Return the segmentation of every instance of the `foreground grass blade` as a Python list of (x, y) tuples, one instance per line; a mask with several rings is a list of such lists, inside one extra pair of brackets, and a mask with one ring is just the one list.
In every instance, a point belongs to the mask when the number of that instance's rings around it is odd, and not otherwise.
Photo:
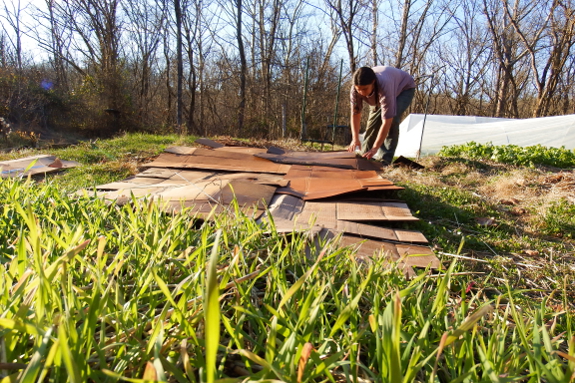
[(207, 383), (215, 383), (217, 371), (216, 362), (220, 336), (220, 318), (219, 295), (219, 285), (217, 275), (217, 271), (219, 244), (222, 233), (221, 229), (217, 231), (215, 240), (212, 246), (212, 250), (207, 270), (204, 304), (205, 335), (206, 354), (205, 358), (206, 362), (206, 375)]
[(41, 370), (43, 361), (46, 356), (46, 351), (52, 332), (52, 327), (46, 331), (43, 337), (42, 342), (40, 346), (35, 352), (30, 361), (30, 362), (20, 378), (20, 383), (34, 383), (39, 374)]

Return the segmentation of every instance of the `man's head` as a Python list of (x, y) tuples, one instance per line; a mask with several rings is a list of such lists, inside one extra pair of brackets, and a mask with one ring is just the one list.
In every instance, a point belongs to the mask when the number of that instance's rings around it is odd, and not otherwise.
[(361, 95), (365, 97), (369, 96), (373, 91), (374, 86), (376, 78), (375, 72), (371, 68), (367, 67), (362, 67), (357, 69), (353, 76), (353, 84), (357, 92)]

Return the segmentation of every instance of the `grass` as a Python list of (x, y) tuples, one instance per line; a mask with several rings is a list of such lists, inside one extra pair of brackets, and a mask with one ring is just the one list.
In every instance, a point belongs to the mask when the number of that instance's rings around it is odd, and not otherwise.
[(562, 289), (562, 277), (575, 278), (573, 265), (575, 250), (573, 215), (575, 198), (574, 188), (575, 178), (572, 172), (546, 166), (527, 167), (500, 163), (487, 159), (470, 158), (459, 156), (430, 156), (420, 160), (427, 168), (419, 172), (396, 168), (388, 171), (385, 175), (406, 188), (400, 195), (422, 220), (416, 227), (432, 240), (432, 245), (439, 252), (462, 255), (483, 260), (488, 263), (465, 261), (467, 271), (489, 272), (493, 279), (488, 283), (502, 289), (505, 281), (510, 281), (515, 286), (533, 290), (533, 295), (542, 300), (553, 289)]
[(113, 139), (105, 140), (93, 140), (85, 141), (75, 145), (60, 149), (25, 149), (0, 155), (0, 160), (7, 160), (40, 154), (50, 154), (66, 160), (80, 162), (83, 166), (70, 169), (55, 177), (49, 177), (62, 189), (69, 192), (84, 188), (88, 188), (125, 178), (136, 173), (139, 165), (150, 161), (150, 159), (160, 154), (167, 146), (182, 145), (191, 145), (197, 137), (191, 136), (138, 134), (128, 134)]
[[(510, 214), (511, 205), (500, 205), (503, 179), (523, 179), (523, 189), (543, 190), (534, 180), (551, 177), (546, 171), (524, 170), (483, 161), (481, 168), (459, 158), (425, 158), (427, 170), (419, 172), (394, 168), (385, 174), (407, 188), (402, 195), (422, 219), (420, 227), (441, 252), (479, 258), (484, 263), (444, 256), (445, 269), (434, 276), (424, 273), (408, 281), (400, 271), (377, 259), (370, 263), (355, 262), (350, 249), (338, 247), (336, 242), (322, 242), (318, 248), (306, 233), (286, 237), (259, 225), (236, 208), (236, 216), (220, 215), (203, 224), (185, 211), (168, 217), (157, 205), (143, 199), (124, 206), (108, 205), (90, 196), (70, 197), (74, 187), (90, 187), (102, 177), (83, 169), (79, 180), (69, 179), (71, 171), (46, 177), (42, 182), (23, 179), (1, 180), (0, 281), (0, 359), (4, 381), (183, 382), (283, 381), (288, 382), (511, 382), (573, 382), (575, 347), (569, 249), (571, 238), (553, 236), (570, 228), (561, 224), (573, 208), (564, 195), (526, 194), (518, 205), (528, 211), (549, 213), (543, 217)], [(109, 142), (95, 142), (102, 154), (90, 157), (88, 144), (52, 154), (81, 161), (104, 174), (106, 170), (121, 169), (109, 177), (117, 180), (134, 171), (138, 163), (128, 152), (148, 159), (180, 138), (126, 136)], [(514, 250), (528, 245), (542, 254), (517, 261)], [(527, 285), (527, 279), (541, 285), (544, 275), (555, 279), (550, 292)], [(496, 226), (479, 225), (475, 218), (493, 215)], [(540, 237), (526, 232), (543, 228)], [(551, 271), (564, 262), (565, 270)], [(554, 261), (547, 259), (552, 245)], [(514, 217), (524, 225), (518, 230)], [(522, 267), (518, 262), (542, 268)], [(500, 176), (495, 185), (487, 181)]]

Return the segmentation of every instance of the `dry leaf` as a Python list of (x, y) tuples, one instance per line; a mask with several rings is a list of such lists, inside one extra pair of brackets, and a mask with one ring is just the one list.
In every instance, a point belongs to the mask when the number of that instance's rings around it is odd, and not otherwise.
[(513, 214), (518, 215), (523, 215), (527, 213), (527, 210), (523, 208), (515, 207), (511, 210), (512, 215)]
[(147, 380), (157, 380), (157, 372), (152, 362), (147, 362), (146, 366), (142, 379)]
[(302, 382), (304, 370), (307, 362), (310, 356), (313, 349), (313, 347), (311, 343), (308, 342), (304, 344), (298, 365), (297, 378), (297, 382), (300, 383)]
[(563, 175), (565, 174), (561, 172), (559, 173), (545, 177), (544, 183), (557, 183), (562, 181), (565, 175)]
[(501, 199), (500, 202), (501, 204), (508, 205), (517, 205), (520, 201), (518, 199), (514, 198), (510, 198), (508, 199)]
[(525, 253), (529, 256), (537, 256), (539, 255), (539, 251), (535, 250), (526, 250)]
[(476, 218), (476, 220), (479, 225), (486, 226), (496, 226), (496, 222), (494, 218), (492, 217), (479, 217), (481, 218)]

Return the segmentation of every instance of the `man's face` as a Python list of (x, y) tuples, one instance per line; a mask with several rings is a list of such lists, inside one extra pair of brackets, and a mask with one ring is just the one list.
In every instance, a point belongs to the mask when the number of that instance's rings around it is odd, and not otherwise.
[(356, 90), (361, 96), (366, 97), (370, 96), (372, 94), (374, 87), (374, 82), (370, 83), (372, 84), (364, 85), (354, 85), (354, 86)]

